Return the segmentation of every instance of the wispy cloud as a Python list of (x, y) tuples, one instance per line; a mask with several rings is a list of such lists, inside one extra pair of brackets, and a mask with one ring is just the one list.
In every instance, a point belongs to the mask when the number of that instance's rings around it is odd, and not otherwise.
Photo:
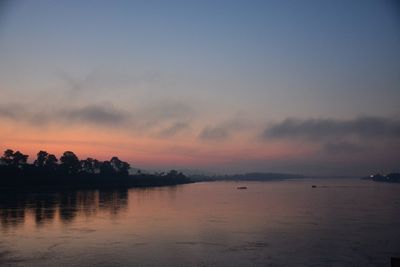
[(62, 80), (65, 85), (68, 92), (69, 93), (75, 95), (85, 90), (91, 89), (95, 89), (92, 83), (98, 79), (95, 72), (93, 72), (87, 75), (82, 78), (77, 78), (73, 77), (69, 74), (63, 71), (58, 71), (54, 74), (61, 80)]
[(21, 104), (16, 104), (14, 105), (0, 105), (0, 118), (4, 118), (13, 120), (17, 122), (23, 122), (35, 125), (42, 126), (43, 124), (56, 123), (87, 123), (101, 125), (117, 124), (128, 120), (129, 115), (126, 112), (116, 109), (111, 105), (106, 104), (102, 105), (98, 104), (82, 106), (82, 107), (61, 108), (33, 109), (34, 108), (28, 109)]
[(340, 154), (357, 153), (366, 151), (366, 147), (358, 144), (342, 141), (339, 142), (329, 142), (324, 144), (323, 147), (323, 152), (329, 153)]
[(156, 137), (171, 137), (181, 132), (186, 129), (190, 128), (191, 122), (194, 118), (195, 114), (194, 110), (188, 105), (178, 102), (167, 101), (132, 110), (127, 110), (119, 109), (109, 103), (103, 103), (89, 104), (80, 106), (58, 107), (53, 106), (40, 108), (31, 104), (27, 105), (19, 104), (0, 104), (0, 119), (12, 120), (16, 123), (24, 123), (29, 124), (34, 127), (42, 127), (46, 125), (56, 124), (71, 125), (69, 124), (80, 125), (90, 125), (96, 127), (106, 127), (113, 126), (113, 128), (118, 127), (128, 130), (140, 131)]
[(359, 117), (354, 119), (344, 120), (328, 118), (324, 119), (287, 119), (279, 123), (268, 126), (264, 131), (262, 135), (265, 138), (285, 138), (289, 139), (293, 138), (297, 138), (309, 140), (318, 140), (353, 137), (366, 138), (400, 138), (400, 120), (392, 118), (372, 117)]
[(144, 107), (141, 107), (133, 111), (132, 114), (134, 118), (135, 123), (142, 128), (147, 128), (156, 127), (161, 125), (165, 123), (169, 124), (179, 122), (187, 122), (191, 120), (195, 117), (196, 113), (193, 107), (183, 102), (170, 100), (166, 100), (155, 103), (149, 104)]
[(14, 104), (1, 104), (0, 107), (0, 119), (1, 117), (5, 118), (14, 119), (20, 117), (25, 113), (25, 109), (22, 105), (17, 103), (12, 103)]
[(158, 137), (163, 137), (161, 138), (174, 136), (189, 128), (189, 123), (185, 122), (176, 122), (159, 131), (156, 135)]
[(250, 124), (250, 122), (242, 117), (236, 117), (234, 118), (212, 126), (209, 125), (204, 127), (200, 134), (199, 133), (199, 138), (203, 140), (222, 140), (227, 139), (235, 132), (248, 128)]
[(210, 127), (212, 126), (206, 126), (202, 131), (199, 136), (200, 139), (207, 140), (220, 140), (225, 139), (229, 137), (229, 129), (224, 127), (218, 126)]
[(60, 111), (59, 116), (64, 120), (74, 122), (80, 122), (96, 124), (103, 125), (110, 125), (108, 124), (114, 125), (123, 123), (128, 121), (129, 116), (126, 112), (116, 109), (110, 105), (90, 105), (70, 110)]

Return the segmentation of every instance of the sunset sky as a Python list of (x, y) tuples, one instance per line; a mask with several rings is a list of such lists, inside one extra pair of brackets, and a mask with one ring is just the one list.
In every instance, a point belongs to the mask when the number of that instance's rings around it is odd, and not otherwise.
[(178, 168), (224, 173), (239, 173), (253, 171), (287, 172), (316, 175), (366, 175), (372, 172), (400, 171), (400, 6), (394, 1), (350, 1), (346, 0), (284, 1), (57, 1), (50, 0), (27, 1), (0, 1), (0, 150), (11, 148), (29, 154), (31, 161), (40, 149), (59, 155), (66, 150), (74, 151), (80, 158), (93, 157), (103, 160), (115, 155), (139, 168), (151, 170)]

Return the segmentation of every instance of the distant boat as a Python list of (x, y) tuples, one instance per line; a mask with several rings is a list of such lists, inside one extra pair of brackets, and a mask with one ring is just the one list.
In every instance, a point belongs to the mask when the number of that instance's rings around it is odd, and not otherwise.
[(237, 189), (242, 190), (243, 189), (247, 189), (247, 187), (245, 186), (240, 186), (242, 187), (237, 187)]
[(317, 186), (316, 185), (312, 185), (312, 188), (316, 188)]

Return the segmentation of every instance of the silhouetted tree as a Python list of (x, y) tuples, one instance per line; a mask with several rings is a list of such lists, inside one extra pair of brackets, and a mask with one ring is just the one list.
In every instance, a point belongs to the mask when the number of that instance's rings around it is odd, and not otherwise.
[(178, 171), (174, 170), (170, 170), (167, 175), (168, 176), (169, 176), (173, 177), (178, 175)]
[[(58, 164), (58, 160), (56, 156), (45, 151), (39, 151), (33, 164), (27, 164), (28, 156), (18, 151), (7, 149), (0, 158), (0, 177), (5, 179), (0, 179), (0, 187), (5, 186), (51, 186), (80, 186), (84, 187), (107, 186), (142, 186), (175, 184), (191, 182), (182, 173), (172, 170), (166, 174), (163, 172), (159, 174), (142, 174), (139, 169), (136, 175), (129, 175), (130, 165), (116, 157), (112, 157), (110, 161), (101, 162), (92, 158), (88, 158), (84, 160), (80, 160), (73, 152), (69, 151), (64, 152), (60, 159), (61, 164)], [(42, 216), (42, 212), (38, 212), (38, 222)], [(113, 177), (117, 179), (108, 179)]]
[(18, 151), (14, 153), (13, 158), (13, 165), (16, 167), (21, 168), (25, 165), (27, 164), (28, 155), (23, 154), (19, 151)]
[(6, 149), (8, 150), (5, 150), (3, 156), (1, 158), (2, 163), (6, 165), (11, 165), (13, 160), (14, 151), (10, 149)]
[(19, 151), (14, 152), (14, 151), (10, 149), (6, 149), (8, 150), (5, 150), (4, 154), (1, 158), (1, 160), (3, 163), (3, 164), (17, 168), (23, 168), (27, 163), (28, 155), (23, 154)]
[(69, 174), (76, 174), (79, 172), (80, 168), (80, 162), (78, 158), (74, 153), (70, 151), (65, 151), (67, 152), (64, 152), (62, 157), (60, 158), (61, 164), (60, 166), (62, 170)]
[(92, 173), (92, 166), (91, 161), (92, 159), (90, 158), (88, 158), (84, 160), (80, 160), (80, 171), (83, 172), (88, 173)]
[(100, 173), (101, 162), (99, 160), (95, 159), (94, 159), (93, 163), (94, 173), (98, 174), (99, 173)]
[(111, 161), (105, 161), (100, 164), (100, 174), (105, 175), (114, 175), (115, 173), (115, 171), (113, 167), (110, 162)]
[(110, 161), (110, 163), (116, 173), (120, 175), (127, 175), (129, 174), (129, 170), (130, 166), (127, 162), (122, 161), (117, 157), (112, 157)]
[(58, 160), (56, 156), (52, 154), (48, 154), (48, 155), (45, 161), (45, 167), (48, 169), (53, 170), (57, 169), (58, 165), (58, 163), (57, 165)]
[(91, 158), (87, 158), (86, 160), (82, 160), (80, 161), (81, 169), (82, 172), (93, 174), (98, 172), (99, 166), (99, 161), (95, 159)]
[(166, 175), (167, 178), (177, 180), (182, 179), (186, 179), (186, 176), (181, 172), (179, 172), (175, 170), (170, 170), (172, 171), (169, 171)]
[(38, 167), (43, 168), (45, 165), (46, 160), (48, 156), (48, 153), (45, 151), (39, 151), (37, 154), (37, 158), (34, 162), (34, 165)]

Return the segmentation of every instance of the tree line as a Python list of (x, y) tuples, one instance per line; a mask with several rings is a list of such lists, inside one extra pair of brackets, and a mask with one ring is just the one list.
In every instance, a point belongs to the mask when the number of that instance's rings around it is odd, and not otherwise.
[(24, 171), (35, 170), (33, 169), (49, 172), (59, 172), (67, 175), (86, 174), (118, 175), (123, 176), (129, 174), (130, 165), (128, 163), (121, 160), (117, 157), (113, 157), (108, 161), (102, 161), (92, 158), (81, 160), (77, 157), (75, 153), (71, 151), (67, 151), (63, 153), (59, 160), (58, 160), (56, 156), (45, 151), (40, 151), (37, 153), (37, 157), (32, 164), (27, 164), (28, 156), (18, 151), (15, 152), (11, 149), (5, 150), (3, 155), (0, 159), (0, 165), (8, 167), (17, 170)]
[(73, 151), (65, 151), (59, 159), (53, 154), (43, 151), (38, 152), (35, 159), (32, 164), (28, 163), (28, 156), (19, 151), (14, 151), (11, 149), (6, 149), (0, 159), (0, 186), (9, 185), (15, 185), (22, 186), (35, 184), (36, 185), (52, 185), (56, 184), (63, 185), (87, 185), (106, 186), (110, 185), (131, 186), (166, 185), (191, 182), (186, 176), (176, 170), (172, 170), (167, 173), (145, 174), (140, 171), (133, 175), (128, 174), (131, 168), (130, 164), (114, 156), (110, 160), (102, 161), (89, 157), (81, 161)]

